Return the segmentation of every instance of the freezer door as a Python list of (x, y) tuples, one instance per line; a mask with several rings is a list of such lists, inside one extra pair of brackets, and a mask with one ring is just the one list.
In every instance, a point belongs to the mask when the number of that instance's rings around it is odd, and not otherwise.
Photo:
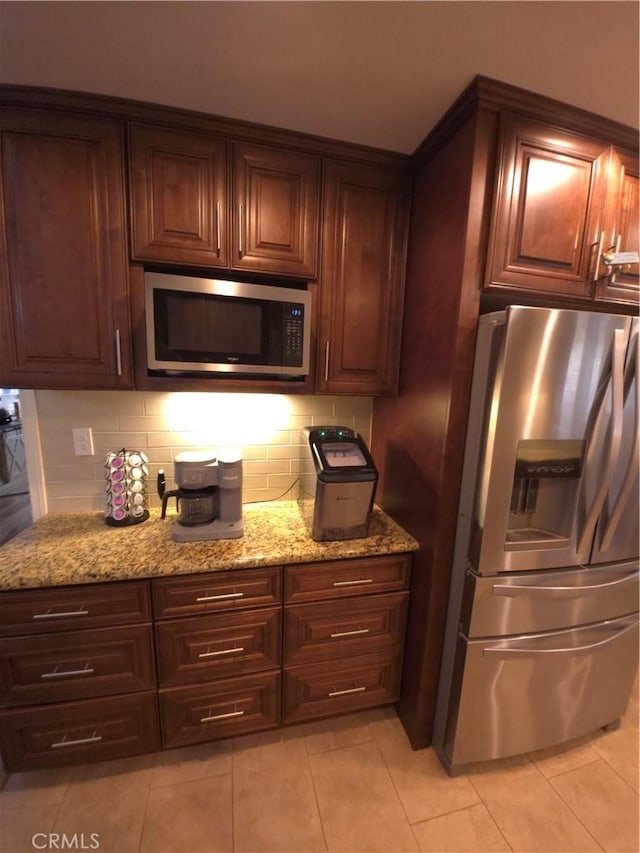
[(462, 630), (469, 638), (490, 637), (566, 629), (628, 615), (638, 610), (640, 590), (640, 572), (637, 560), (604, 567), (573, 569), (561, 571), (528, 572), (510, 575), (487, 577), (468, 576), (464, 599), (471, 602), (469, 617)]
[(640, 322), (636, 317), (632, 322), (631, 336), (624, 370), (623, 391), (620, 402), (622, 411), (620, 420), (622, 431), (619, 453), (613, 463), (610, 482), (596, 527), (591, 563), (602, 563), (638, 557), (640, 532), (639, 527), (639, 512), (640, 424), (640, 396), (638, 392), (638, 366), (640, 358), (639, 335)]
[(507, 640), (470, 640), (460, 637), (454, 689), (455, 701), (447, 722), (443, 759), (452, 773), (469, 763), (520, 754), (558, 744), (588, 733), (617, 720), (625, 713), (638, 665), (638, 613), (631, 616), (574, 630), (521, 636)]
[(573, 566), (589, 562), (595, 524), (608, 486), (611, 457), (617, 453), (618, 432), (612, 432), (609, 416), (613, 397), (619, 397), (631, 323), (630, 317), (567, 310), (511, 306), (506, 311), (506, 324), (495, 330), (492, 361), (484, 410), (482, 450), (477, 476), (468, 555), (472, 567), (479, 575)]

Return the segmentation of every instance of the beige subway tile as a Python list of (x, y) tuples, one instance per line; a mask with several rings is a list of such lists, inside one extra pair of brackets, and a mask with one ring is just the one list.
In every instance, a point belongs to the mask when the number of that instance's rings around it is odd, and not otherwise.
[(123, 448), (132, 449), (144, 449), (147, 443), (147, 434), (141, 431), (127, 432), (124, 431), (120, 432), (114, 431), (94, 434), (94, 447), (96, 450), (96, 455), (99, 451), (105, 454), (111, 451), (116, 452)]
[(370, 419), (372, 414), (373, 400), (371, 397), (352, 397), (334, 397), (334, 412), (337, 417), (343, 414)]
[(87, 480), (85, 481), (70, 481), (62, 483), (52, 482), (47, 482), (47, 493), (50, 498), (100, 497), (104, 497), (105, 493), (105, 488), (104, 481), (99, 481)]
[(105, 507), (104, 498), (94, 497), (80, 497), (68, 498), (48, 496), (48, 513), (57, 512), (64, 513), (94, 511), (104, 511)]
[(298, 460), (302, 447), (301, 445), (277, 445), (267, 447), (267, 456), (269, 460)]
[(118, 420), (119, 422), (118, 426), (121, 431), (126, 432), (133, 432), (163, 431), (167, 429), (167, 424), (165, 418), (161, 416), (123, 416), (121, 415)]
[(172, 392), (144, 392), (141, 396), (144, 414), (152, 416), (164, 416), (166, 409), (168, 400)]
[(268, 475), (289, 474), (287, 461), (277, 459), (270, 461), (246, 461), (243, 468), (243, 473), (245, 472), (249, 475), (255, 475), (266, 474)]

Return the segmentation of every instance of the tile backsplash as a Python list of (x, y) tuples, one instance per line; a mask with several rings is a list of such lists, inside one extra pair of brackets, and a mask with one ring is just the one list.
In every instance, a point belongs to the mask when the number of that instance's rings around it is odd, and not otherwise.
[[(241, 448), (243, 456), (243, 502), (294, 498), (300, 448), (300, 431), (304, 426), (326, 424), (347, 426), (360, 432), (370, 445), (372, 400), (368, 397), (207, 393), (201, 394), (142, 392), (36, 391), (36, 397), (48, 507), (50, 512), (101, 510), (105, 508), (104, 460), (107, 453), (124, 448), (143, 451), (149, 458), (150, 475), (148, 481), (151, 506), (161, 506), (156, 490), (156, 477), (159, 469), (164, 469), (168, 488), (173, 488), (173, 456), (182, 450), (211, 448), (217, 450), (227, 447)], [(72, 428), (92, 428), (94, 456), (75, 456), (72, 435)]]

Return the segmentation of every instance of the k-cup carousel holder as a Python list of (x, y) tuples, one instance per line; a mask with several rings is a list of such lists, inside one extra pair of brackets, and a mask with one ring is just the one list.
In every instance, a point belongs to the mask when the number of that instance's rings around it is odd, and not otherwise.
[(149, 518), (149, 501), (147, 489), (148, 459), (143, 452), (123, 449), (118, 452), (110, 452), (105, 459), (106, 500), (105, 523), (112, 526), (126, 526), (140, 523)]

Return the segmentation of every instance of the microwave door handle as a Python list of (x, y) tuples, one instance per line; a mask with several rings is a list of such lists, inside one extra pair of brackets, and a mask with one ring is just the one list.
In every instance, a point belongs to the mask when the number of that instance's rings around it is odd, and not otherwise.
[(638, 331), (634, 336), (628, 361), (629, 372), (630, 376), (629, 393), (635, 391), (634, 424), (634, 433), (633, 446), (627, 471), (614, 506), (605, 529), (600, 548), (604, 552), (608, 550), (630, 496), (635, 486), (638, 469), (640, 462), (640, 389), (638, 385), (638, 363), (640, 359), (640, 349), (638, 345)]
[[(607, 461), (603, 477), (587, 514), (577, 548), (578, 553), (585, 553), (590, 546), (598, 519), (608, 493), (613, 472), (620, 450), (622, 437), (623, 415), (624, 360), (627, 341), (627, 332), (623, 329), (615, 329), (613, 338), (611, 356), (612, 367), (611, 372), (612, 408), (610, 424), (610, 438), (607, 450)], [(592, 441), (587, 449), (585, 460), (585, 469), (593, 462), (593, 449), (596, 442)], [(603, 398), (598, 418), (602, 415), (604, 402)]]

